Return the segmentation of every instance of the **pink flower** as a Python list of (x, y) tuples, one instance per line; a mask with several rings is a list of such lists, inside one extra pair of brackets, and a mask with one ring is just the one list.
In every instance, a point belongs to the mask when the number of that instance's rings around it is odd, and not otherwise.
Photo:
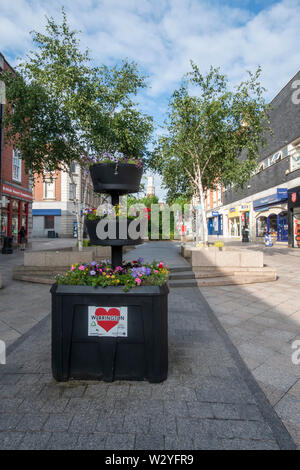
[(157, 274), (158, 272), (158, 270), (154, 270), (154, 273)]
[(73, 265), (70, 270), (73, 271), (75, 268)]
[(135, 280), (138, 285), (142, 284), (141, 283), (141, 279), (140, 278), (136, 278)]
[(81, 266), (80, 265), (78, 269), (81, 271), (82, 271), (86, 268), (82, 265)]

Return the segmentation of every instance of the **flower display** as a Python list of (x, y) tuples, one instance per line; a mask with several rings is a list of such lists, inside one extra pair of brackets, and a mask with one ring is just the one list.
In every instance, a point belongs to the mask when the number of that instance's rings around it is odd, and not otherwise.
[(141, 158), (129, 157), (120, 152), (117, 152), (111, 153), (105, 150), (102, 154), (98, 155), (90, 156), (88, 159), (88, 164), (90, 165), (94, 165), (100, 163), (117, 163), (115, 164), (124, 163), (132, 164), (134, 165), (138, 168), (142, 168), (143, 166), (143, 161)]
[[(125, 218), (130, 220), (134, 220), (138, 217), (141, 217), (142, 213), (138, 210), (132, 211), (132, 207), (130, 216), (120, 203), (116, 205), (112, 206), (103, 205), (97, 209), (95, 208), (86, 208), (83, 212), (86, 220), (99, 220), (105, 217), (110, 220), (114, 219)], [(144, 216), (150, 220), (150, 212), (149, 214), (150, 209), (144, 209)]]
[(167, 267), (163, 262), (158, 263), (154, 261), (152, 264), (144, 263), (144, 259), (140, 258), (131, 262), (127, 262), (123, 261), (122, 265), (113, 268), (108, 260), (104, 260), (100, 262), (93, 261), (89, 264), (78, 264), (72, 265), (69, 271), (64, 275), (58, 275), (55, 277), (57, 284), (68, 285), (85, 285), (97, 287), (116, 286), (123, 286), (123, 291), (128, 291), (132, 288), (139, 286), (154, 285), (162, 285), (168, 280), (168, 272)]

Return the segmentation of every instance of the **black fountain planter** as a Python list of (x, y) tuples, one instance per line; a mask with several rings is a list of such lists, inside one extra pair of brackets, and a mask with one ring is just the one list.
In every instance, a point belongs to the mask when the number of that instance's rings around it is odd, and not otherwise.
[[(168, 366), (168, 296), (169, 290), (167, 284), (160, 286), (141, 286), (124, 293), (123, 287), (111, 286), (106, 288), (85, 286), (61, 285), (54, 284), (51, 289), (52, 299), (52, 369), (54, 378), (58, 381), (67, 381), (71, 379), (88, 379), (109, 381), (118, 380), (147, 380), (151, 382), (162, 382), (167, 378)], [(119, 195), (138, 191), (143, 170), (131, 164), (100, 163), (91, 167), (90, 170), (95, 192), (107, 193), (111, 195), (113, 205), (119, 204)], [(116, 267), (122, 264), (122, 246), (142, 243), (142, 239), (134, 240), (130, 239), (102, 240), (97, 237), (96, 228), (98, 221), (88, 221), (93, 223), (87, 226), (93, 245), (111, 245), (112, 255), (112, 265)]]

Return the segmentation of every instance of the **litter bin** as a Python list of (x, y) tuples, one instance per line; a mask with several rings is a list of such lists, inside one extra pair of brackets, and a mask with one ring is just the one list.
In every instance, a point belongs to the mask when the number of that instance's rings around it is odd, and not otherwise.
[(249, 229), (245, 228), (244, 228), (242, 232), (242, 242), (249, 242)]
[(11, 237), (5, 236), (4, 239), (2, 251), (2, 254), (12, 254), (13, 252), (12, 244), (13, 238), (14, 237)]
[(53, 230), (49, 230), (48, 233), (48, 238), (55, 238), (55, 231)]

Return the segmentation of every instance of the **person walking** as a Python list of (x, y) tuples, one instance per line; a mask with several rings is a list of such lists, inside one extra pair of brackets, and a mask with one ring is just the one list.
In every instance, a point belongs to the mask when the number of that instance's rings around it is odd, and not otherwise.
[(19, 232), (20, 242), (20, 247), (21, 251), (23, 251), (25, 250), (26, 238), (26, 231), (24, 227), (25, 226), (22, 226)]

